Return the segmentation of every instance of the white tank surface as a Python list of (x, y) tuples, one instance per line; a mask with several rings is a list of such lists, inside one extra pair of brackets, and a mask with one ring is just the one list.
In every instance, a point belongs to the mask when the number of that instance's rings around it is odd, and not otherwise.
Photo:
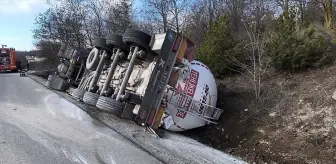
[[(170, 131), (183, 131), (200, 127), (207, 125), (210, 121), (209, 120), (213, 118), (217, 118), (221, 115), (222, 111), (221, 109), (215, 108), (217, 101), (217, 89), (215, 79), (209, 68), (202, 63), (198, 61), (194, 60), (188, 66), (183, 69), (179, 69), (179, 77), (176, 84), (175, 89), (176, 90), (167, 88), (167, 92), (164, 98), (166, 99), (166, 112), (170, 118), (170, 125), (164, 127)], [(163, 122), (167, 125), (167, 120)], [(167, 115), (164, 119), (168, 118)]]

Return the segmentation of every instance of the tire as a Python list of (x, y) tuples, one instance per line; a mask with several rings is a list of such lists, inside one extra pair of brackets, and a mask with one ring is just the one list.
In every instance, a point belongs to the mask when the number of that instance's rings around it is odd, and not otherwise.
[(67, 47), (67, 45), (66, 44), (62, 44), (59, 50), (61, 51), (65, 51)]
[(73, 57), (74, 53), (78, 51), (74, 49), (73, 49), (68, 53), (66, 54), (65, 58), (69, 60), (69, 63), (70, 61)]
[(86, 90), (84, 90), (76, 88), (71, 94), (75, 99), (79, 100), (83, 100), (84, 95), (86, 92)]
[(85, 103), (92, 106), (96, 106), (97, 102), (99, 98), (99, 94), (93, 93), (88, 91), (84, 93), (83, 99), (84, 103)]
[(107, 47), (106, 40), (105, 38), (95, 38), (93, 42), (94, 47), (101, 48), (102, 49), (106, 49), (107, 51)]
[(69, 87), (66, 91), (66, 93), (71, 95), (74, 91), (76, 88)]
[(80, 56), (80, 51), (75, 49), (71, 55), (71, 59), (70, 60), (72, 59)]
[(92, 49), (86, 61), (86, 67), (88, 70), (95, 71), (99, 63), (99, 50), (97, 48), (93, 48), (95, 49)]
[(130, 49), (129, 46), (124, 43), (122, 39), (124, 38), (120, 35), (115, 34), (111, 34), (107, 37), (106, 42), (106, 44), (111, 47), (115, 48), (119, 48), (123, 51), (125, 52), (129, 52)]
[(59, 50), (58, 55), (60, 57), (64, 57), (64, 54), (67, 46), (64, 44), (62, 44)]
[(147, 51), (151, 50), (149, 45), (151, 40), (151, 36), (148, 34), (138, 30), (133, 30), (135, 29), (127, 28), (123, 35), (123, 42), (130, 46), (133, 44), (135, 44), (143, 48)]
[(51, 82), (49, 81), (47, 81), (45, 85), (47, 88), (51, 88)]
[(47, 80), (50, 81), (52, 81), (53, 77), (53, 75), (49, 75)]
[(60, 64), (59, 64), (57, 68), (59, 73), (63, 72), (61, 73), (63, 73), (67, 72), (68, 68), (69, 68), (66, 64), (62, 63)]
[(71, 60), (71, 57), (74, 51), (74, 48), (70, 46), (67, 46), (66, 51), (65, 49), (64, 53), (62, 57), (67, 59), (70, 60)]
[[(45, 85), (47, 88), (51, 88), (51, 82), (53, 78), (53, 75), (49, 75), (47, 81)], [(23, 76), (24, 73), (21, 73), (20, 76)]]
[(100, 96), (97, 102), (96, 107), (102, 110), (107, 111), (110, 113), (115, 114), (119, 116), (122, 114), (123, 110), (124, 110), (125, 104), (121, 102), (111, 98), (110, 97)]

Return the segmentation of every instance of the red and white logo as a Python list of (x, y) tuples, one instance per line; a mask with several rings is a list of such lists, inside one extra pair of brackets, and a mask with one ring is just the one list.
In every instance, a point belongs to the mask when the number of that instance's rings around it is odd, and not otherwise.
[[(181, 93), (179, 97), (178, 98), (177, 104), (179, 108), (180, 107), (184, 109), (188, 109), (190, 106), (192, 102), (192, 99), (194, 96), (198, 82), (199, 74), (200, 73), (194, 70), (191, 70), (190, 76), (186, 82), (185, 86), (184, 87), (184, 91), (183, 89), (182, 93), (185, 93), (192, 98), (190, 100), (190, 98), (185, 96), (182, 94)], [(178, 110), (176, 116), (184, 119), (187, 113), (184, 111)], [(178, 85), (178, 90), (182, 89), (181, 88), (179, 84)]]

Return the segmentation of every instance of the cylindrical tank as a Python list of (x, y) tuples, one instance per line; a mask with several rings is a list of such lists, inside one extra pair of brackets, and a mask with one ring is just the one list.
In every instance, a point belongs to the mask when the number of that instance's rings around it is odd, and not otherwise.
[(177, 83), (175, 87), (179, 92), (188, 95), (189, 99), (181, 94), (170, 92), (166, 92), (167, 103), (166, 112), (172, 116), (174, 123), (166, 130), (175, 131), (183, 131), (203, 126), (209, 122), (204, 119), (200, 118), (201, 116), (194, 115), (177, 109), (182, 106), (191, 110), (192, 110), (192, 113), (202, 115), (207, 108), (203, 105), (197, 102), (201, 102), (208, 105), (215, 107), (217, 102), (217, 89), (215, 79), (209, 68), (202, 63), (195, 60), (189, 63), (191, 64), (183, 70), (181, 70)]

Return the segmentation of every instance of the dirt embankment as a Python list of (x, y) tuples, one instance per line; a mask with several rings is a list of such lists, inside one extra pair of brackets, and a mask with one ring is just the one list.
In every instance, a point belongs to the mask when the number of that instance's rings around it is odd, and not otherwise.
[(336, 163), (336, 101), (331, 98), (332, 94), (336, 89), (336, 66), (330, 66), (322, 69), (313, 70), (297, 74), (276, 74), (263, 81), (263, 95), (260, 103), (255, 102), (252, 88), (245, 81), (243, 77), (232, 77), (220, 82), (226, 86), (220, 88), (219, 94), (218, 107), (226, 109), (218, 125), (197, 129), (182, 133), (208, 145), (228, 153), (239, 156), (252, 163), (302, 163), (313, 164), (317, 163), (326, 164), (332, 164)]

